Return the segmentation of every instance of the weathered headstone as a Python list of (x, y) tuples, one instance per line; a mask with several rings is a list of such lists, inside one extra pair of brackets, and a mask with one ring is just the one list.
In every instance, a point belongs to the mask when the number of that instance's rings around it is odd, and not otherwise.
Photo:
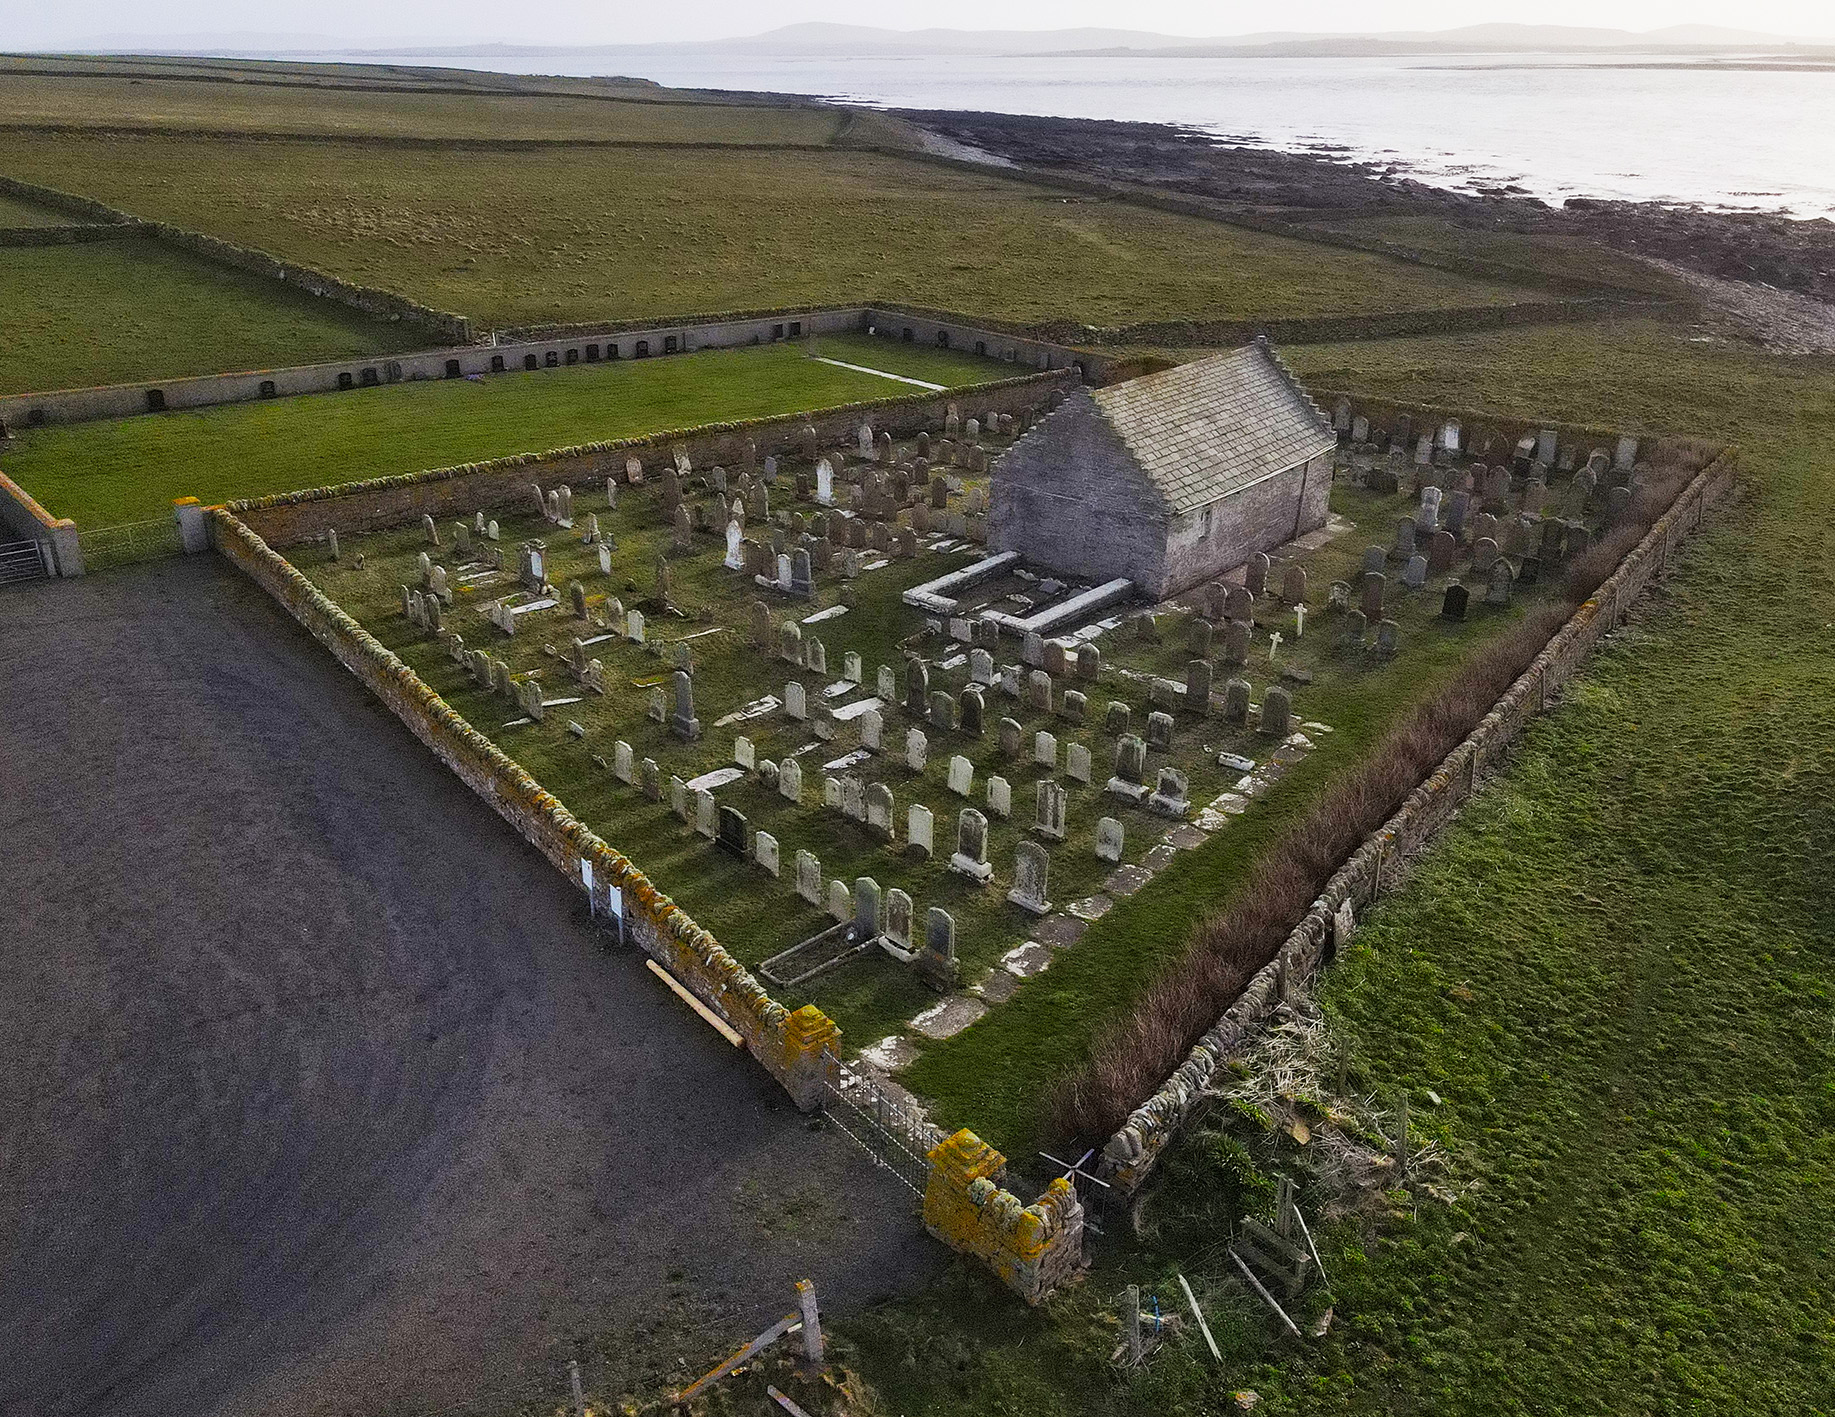
[(992, 868), (987, 859), (988, 820), (978, 811), (972, 808), (964, 808), (959, 812), (956, 847), (950, 862), (951, 869), (979, 883), (985, 883), (992, 877)]

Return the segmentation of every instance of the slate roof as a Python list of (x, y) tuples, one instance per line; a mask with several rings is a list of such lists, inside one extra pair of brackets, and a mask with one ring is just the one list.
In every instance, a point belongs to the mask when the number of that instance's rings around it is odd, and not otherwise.
[(1174, 514), (1196, 510), (1335, 447), (1336, 436), (1325, 416), (1294, 380), (1263, 338), (1239, 349), (1094, 391), (1092, 400)]

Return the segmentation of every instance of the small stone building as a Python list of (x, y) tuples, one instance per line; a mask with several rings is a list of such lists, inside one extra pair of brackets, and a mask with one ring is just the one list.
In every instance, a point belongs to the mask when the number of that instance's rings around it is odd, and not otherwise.
[(988, 545), (991, 551), (1018, 551), (1029, 561), (1062, 573), (1104, 581), (1124, 577), (1156, 600), (1232, 571), (1255, 553), (1278, 546), (1325, 523), (1336, 437), (1328, 421), (1262, 338), (1239, 349), (1098, 390), (1078, 389), (999, 460), (994, 471)]

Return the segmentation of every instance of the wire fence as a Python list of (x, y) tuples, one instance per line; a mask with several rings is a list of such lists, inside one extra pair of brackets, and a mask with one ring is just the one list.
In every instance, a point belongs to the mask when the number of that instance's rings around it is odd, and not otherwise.
[(86, 572), (162, 558), (181, 553), (182, 547), (176, 520), (170, 516), (147, 521), (79, 530), (78, 540)]

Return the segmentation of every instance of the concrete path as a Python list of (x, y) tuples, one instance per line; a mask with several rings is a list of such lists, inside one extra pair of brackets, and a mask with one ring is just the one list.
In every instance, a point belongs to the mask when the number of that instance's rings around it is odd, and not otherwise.
[(0, 1412), (12, 1415), (487, 1413), (561, 1400), (568, 1357), (581, 1356), (589, 1388), (606, 1398), (668, 1380), (785, 1311), (794, 1278), (812, 1276), (831, 1310), (923, 1281), (939, 1261), (900, 1188), (835, 1132), (814, 1129), (754, 1065), (699, 1022), (629, 955), (601, 953), (574, 893), (257, 589), (212, 557), (0, 592), (0, 1355)]

